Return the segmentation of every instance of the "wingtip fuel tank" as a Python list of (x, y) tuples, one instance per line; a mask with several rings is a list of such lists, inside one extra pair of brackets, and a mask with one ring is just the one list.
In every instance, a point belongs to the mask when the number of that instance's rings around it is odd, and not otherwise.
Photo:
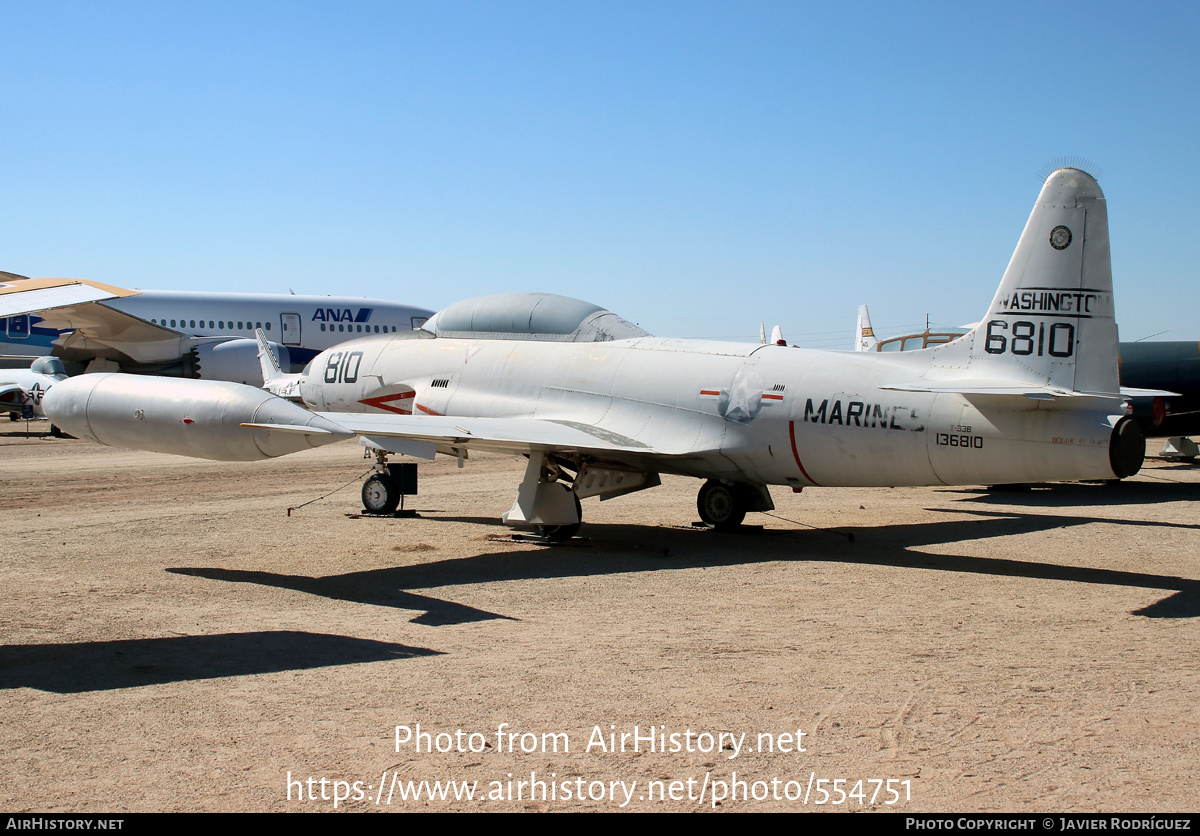
[(114, 373), (80, 375), (57, 384), (44, 400), (44, 410), (56, 426), (75, 436), (110, 446), (228, 461), (249, 461), (276, 457), (353, 437), (350, 431), (299, 406), (255, 387), (218, 381), (180, 380)]

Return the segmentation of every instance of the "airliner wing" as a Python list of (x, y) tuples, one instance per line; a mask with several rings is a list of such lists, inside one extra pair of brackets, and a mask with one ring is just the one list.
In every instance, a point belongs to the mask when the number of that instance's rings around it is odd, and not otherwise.
[[(96, 282), (70, 279), (46, 278), (33, 279), (25, 278), (16, 278), (0, 282), (0, 318), (40, 312), (62, 307), (133, 295), (137, 292), (130, 291)], [(8, 278), (13, 274), (6, 274), (4, 278)]]
[[(57, 343), (67, 356), (79, 351), (81, 358), (127, 356), (138, 362), (152, 363), (179, 357), (178, 339), (188, 336), (179, 331), (152, 323), (102, 304), (107, 300), (136, 295), (140, 292), (86, 280), (43, 278), (0, 281), (0, 318), (34, 313), (42, 318), (44, 327), (74, 332), (59, 339)], [(170, 346), (164, 351), (163, 342)]]

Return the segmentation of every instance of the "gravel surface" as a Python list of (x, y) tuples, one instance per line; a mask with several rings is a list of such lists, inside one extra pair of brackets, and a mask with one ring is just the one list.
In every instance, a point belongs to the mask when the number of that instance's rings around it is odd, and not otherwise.
[[(0, 506), (9, 536), (0, 582), (0, 729), (3, 735), (0, 806), (11, 811), (502, 810), (637, 810), (1194, 811), (1200, 792), (1200, 571), (1196, 513), (1200, 468), (1149, 459), (1141, 475), (1118, 485), (1061, 484), (1021, 493), (966, 488), (773, 490), (778, 511), (746, 518), (755, 527), (736, 534), (691, 530), (699, 481), (666, 477), (660, 488), (604, 502), (584, 500), (581, 538), (557, 548), (511, 542), (498, 518), (512, 503), (524, 460), (484, 455), (421, 464), (417, 519), (362, 518), (358, 481), (371, 467), (353, 444), (339, 444), (267, 463), (226, 464), (110, 449), (75, 440), (44, 440), (0, 433)], [(446, 799), (429, 799), (424, 782), (455, 782)]]

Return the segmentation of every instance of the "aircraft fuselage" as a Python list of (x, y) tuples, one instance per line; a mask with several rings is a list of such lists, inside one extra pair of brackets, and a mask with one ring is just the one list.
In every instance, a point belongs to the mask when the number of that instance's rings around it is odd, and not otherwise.
[[(315, 357), (300, 390), (305, 403), (317, 411), (541, 419), (584, 428), (607, 440), (646, 446), (658, 452), (646, 469), (737, 482), (794, 486), (922, 485), (1049, 481), (1068, 471), (1086, 479), (1115, 479), (1110, 452), (1122, 406), (1116, 398), (1088, 398), (1090, 409), (1063, 409), (1048, 401), (892, 390), (882, 387), (912, 379), (930, 365), (927, 351), (883, 357), (780, 346), (653, 338), (580, 343), (529, 340), (374, 338), (350, 341)], [(620, 460), (636, 461), (636, 452)]]

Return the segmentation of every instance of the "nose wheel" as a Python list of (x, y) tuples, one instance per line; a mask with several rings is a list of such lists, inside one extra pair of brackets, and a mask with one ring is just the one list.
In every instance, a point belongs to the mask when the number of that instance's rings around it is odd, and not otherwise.
[(748, 504), (742, 491), (736, 486), (709, 479), (700, 489), (697, 501), (697, 509), (702, 520), (718, 530), (735, 530), (740, 526), (748, 509)]
[(363, 483), (362, 492), (362, 500), (364, 509), (370, 514), (390, 514), (394, 512), (400, 503), (400, 493), (399, 488), (394, 479), (386, 473), (374, 473)]

